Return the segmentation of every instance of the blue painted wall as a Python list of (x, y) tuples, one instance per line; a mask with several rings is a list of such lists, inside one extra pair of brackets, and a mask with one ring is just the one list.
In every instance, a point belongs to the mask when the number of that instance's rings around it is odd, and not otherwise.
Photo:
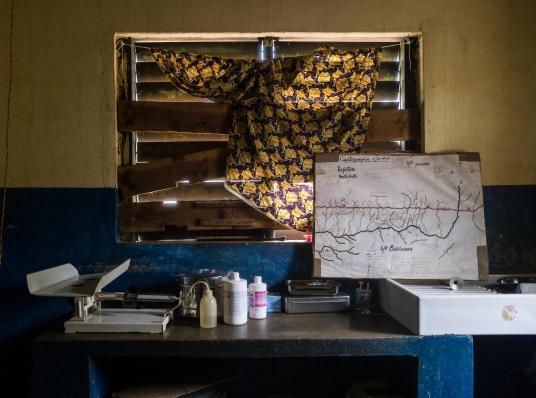
[(526, 185), (524, 186), (490, 186), (484, 187), (484, 197), (486, 230), (490, 260), (490, 273), (536, 273), (536, 185)]
[[(167, 290), (174, 288), (172, 276), (202, 268), (215, 268), (224, 271), (234, 268), (249, 279), (258, 274), (263, 275), (271, 287), (276, 286), (289, 277), (308, 277), (311, 271), (312, 253), (310, 245), (302, 243), (286, 244), (275, 243), (199, 244), (176, 245), (166, 244), (116, 244), (116, 190), (109, 188), (84, 189), (62, 188), (8, 189), (7, 224), (4, 259), (0, 272), (0, 362), (5, 369), (0, 373), (7, 380), (13, 380), (15, 375), (27, 371), (32, 339), (50, 322), (61, 318), (70, 312), (68, 300), (31, 297), (27, 292), (25, 277), (28, 273), (68, 262), (77, 266), (81, 273), (101, 271), (107, 266), (114, 265), (127, 258), (132, 258), (131, 270), (110, 288), (123, 289), (130, 285), (155, 290)], [(536, 235), (532, 230), (536, 222), (536, 185), (526, 186), (487, 186), (484, 191), (488, 244), (490, 256), (490, 273), (536, 272)]]

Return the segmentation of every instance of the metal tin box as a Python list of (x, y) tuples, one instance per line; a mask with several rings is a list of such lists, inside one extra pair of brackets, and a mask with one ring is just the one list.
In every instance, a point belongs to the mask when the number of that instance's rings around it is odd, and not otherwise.
[(339, 286), (337, 282), (331, 280), (313, 279), (308, 279), (306, 280), (287, 280), (286, 283), (289, 294), (293, 296), (332, 296), (337, 295)]
[(288, 296), (284, 297), (284, 311), (287, 313), (311, 313), (334, 312), (344, 312), (349, 310), (350, 302), (350, 297), (347, 295), (338, 295), (334, 296)]

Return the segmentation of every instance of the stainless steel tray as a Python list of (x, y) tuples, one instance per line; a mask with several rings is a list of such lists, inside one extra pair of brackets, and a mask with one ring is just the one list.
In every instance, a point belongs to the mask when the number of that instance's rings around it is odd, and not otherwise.
[(339, 284), (332, 280), (312, 279), (307, 280), (287, 280), (286, 283), (289, 294), (293, 296), (333, 296), (337, 295)]
[(295, 296), (287, 296), (283, 298), (284, 306), (284, 311), (287, 313), (311, 313), (334, 312), (345, 312), (349, 310), (350, 304), (350, 297), (347, 295), (338, 295), (334, 296), (309, 296), (307, 297), (303, 296), (299, 297)]

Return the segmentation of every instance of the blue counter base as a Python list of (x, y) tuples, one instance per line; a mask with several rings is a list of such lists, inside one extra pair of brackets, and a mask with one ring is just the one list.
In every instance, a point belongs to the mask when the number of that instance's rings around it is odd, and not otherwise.
[[(289, 367), (296, 380), (308, 377), (304, 363), (296, 360), (325, 358), (325, 362), (342, 370), (340, 361), (356, 370), (345, 369), (348, 379), (341, 379), (341, 383), (351, 382), (364, 374), (359, 363), (372, 358), (382, 358), (382, 364), (393, 358), (401, 359), (397, 366), (411, 366), (412, 361), (418, 364), (412, 374), (403, 368), (394, 369), (394, 373), (402, 373), (414, 385), (409, 396), (443, 398), (451, 397), (468, 398), (473, 396), (473, 344), (471, 336), (412, 336), (388, 315), (304, 314), (272, 314), (264, 321), (250, 320), (247, 325), (237, 327), (222, 325), (210, 330), (202, 330), (195, 324), (182, 322), (169, 329), (164, 336), (154, 335), (67, 335), (60, 333), (47, 333), (36, 341), (34, 353), (34, 398), (71, 397), (101, 398), (111, 393), (110, 388), (114, 381), (106, 371), (106, 364), (115, 363), (126, 368), (138, 358), (158, 365), (158, 359), (171, 359), (176, 371), (175, 378), (192, 365), (192, 359), (211, 359), (203, 364), (206, 369), (212, 361), (226, 360), (230, 363), (253, 359), (259, 360), (279, 359), (277, 367), (285, 367), (285, 360), (292, 359), (297, 366)], [(318, 383), (318, 388), (330, 386), (333, 382), (329, 376), (340, 373), (324, 367), (324, 377), (317, 381), (309, 379), (309, 384)], [(381, 366), (376, 378), (389, 379), (393, 374)], [(61, 381), (53, 376), (62, 374)], [(262, 378), (274, 376), (266, 373)], [(220, 375), (226, 370), (219, 368)], [(347, 361), (353, 357), (358, 361)]]
[[(352, 349), (358, 348), (358, 342), (351, 345), (341, 342), (331, 347), (343, 351), (366, 364), (373, 357), (381, 357), (384, 371), (375, 377), (380, 378), (387, 378), (391, 375), (385, 373), (390, 358), (415, 358), (417, 362), (417, 371), (411, 375), (416, 385), (416, 398), (473, 398), (473, 352), (470, 338), (458, 336), (424, 337), (414, 344), (405, 344), (403, 348), (395, 342), (377, 345), (372, 349), (359, 349), (353, 354)], [(124, 357), (116, 358), (113, 349), (107, 352), (104, 358), (85, 351), (70, 353), (61, 350), (59, 354), (40, 349), (34, 360), (32, 372), (34, 376), (32, 382), (33, 398), (77, 398), (81, 397), (98, 398), (109, 396), (109, 383), (114, 384), (106, 376), (101, 367), (102, 362), (112, 362), (116, 359), (117, 366), (128, 367), (133, 359)], [(302, 370), (299, 366), (310, 362), (296, 357), (274, 356), (270, 354), (269, 358), (278, 359), (277, 364), (270, 362), (274, 369), (285, 369), (293, 373), (296, 380), (303, 377), (308, 367)], [(344, 361), (341, 357), (319, 357), (316, 342), (297, 345), (307, 349), (307, 357), (312, 360), (324, 358), (324, 364), (328, 363), (339, 364), (343, 362), (350, 366), (353, 364)], [(222, 362), (227, 365), (246, 362), (248, 367), (255, 372), (253, 367), (263, 360), (262, 354), (255, 354), (255, 363), (247, 362), (248, 356)], [(181, 372), (181, 364), (191, 365), (198, 356), (186, 357), (175, 356), (177, 374)], [(157, 351), (143, 357), (143, 361), (157, 360), (161, 353)], [(274, 346), (261, 343), (259, 352), (274, 352)], [(196, 352), (207, 351), (212, 352), (213, 348), (199, 344), (196, 348)], [(240, 352), (244, 345), (232, 346), (232, 352)], [(407, 369), (390, 369), (394, 373), (407, 373)], [(267, 373), (265, 377), (272, 377), (272, 382), (277, 381), (273, 374)], [(407, 361), (402, 360), (397, 366), (408, 366)], [(361, 367), (355, 366), (356, 376)], [(285, 362), (292, 359), (290, 366)], [(266, 367), (258, 366), (266, 371)], [(323, 380), (329, 384), (330, 380)], [(253, 395), (239, 395), (249, 397)], [(173, 355), (167, 352), (166, 356)]]

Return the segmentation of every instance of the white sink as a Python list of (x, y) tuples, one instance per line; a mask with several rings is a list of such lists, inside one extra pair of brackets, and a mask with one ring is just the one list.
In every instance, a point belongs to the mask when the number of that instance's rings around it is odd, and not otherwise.
[(439, 284), (423, 284), (412, 282), (400, 282), (390, 279), (380, 281), (380, 301), (383, 309), (414, 333), (420, 335), (462, 334), (477, 335), (511, 335), (536, 334), (536, 294), (503, 294), (495, 292), (477, 284), (467, 285), (458, 290), (453, 290), (446, 286)]

